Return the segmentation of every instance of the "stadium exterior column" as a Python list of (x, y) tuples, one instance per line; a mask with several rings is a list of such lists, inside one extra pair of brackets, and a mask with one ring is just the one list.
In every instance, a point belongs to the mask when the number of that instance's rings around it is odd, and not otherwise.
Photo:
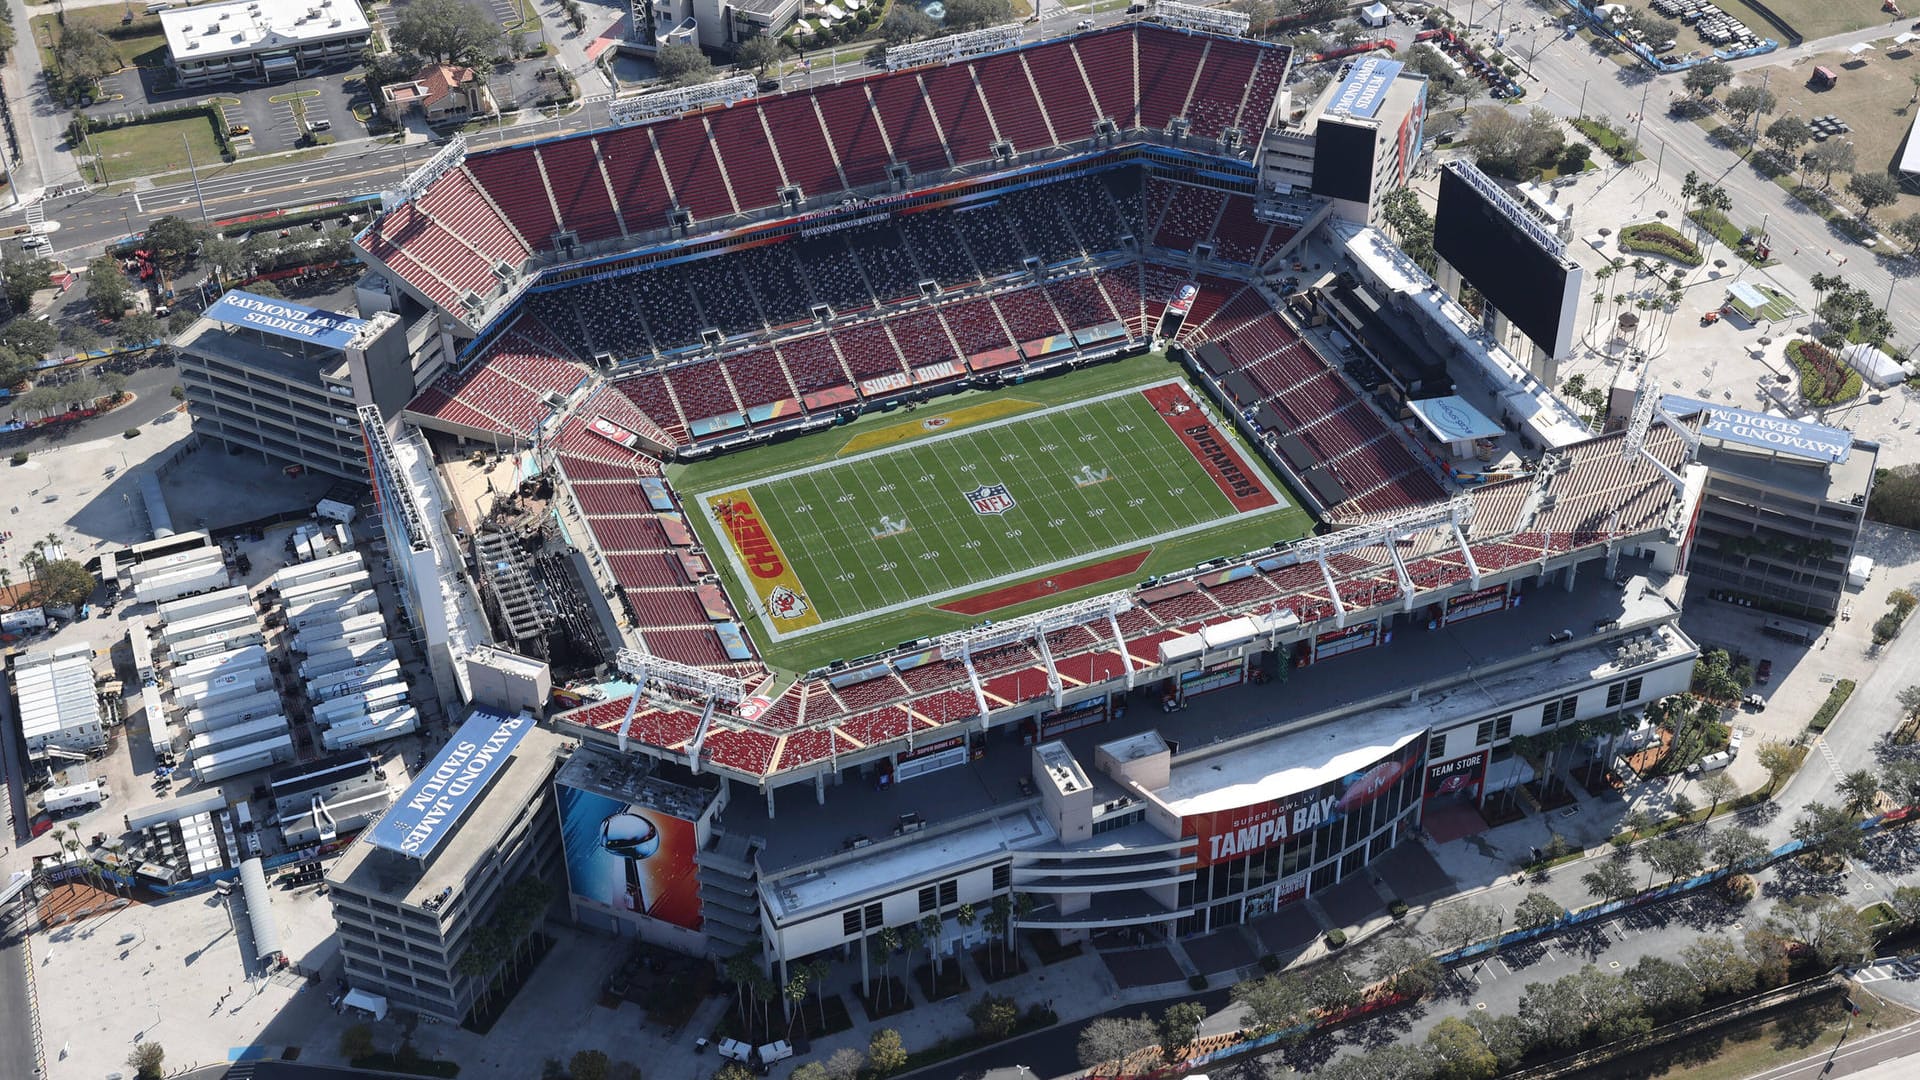
[(1566, 591), (1570, 593), (1574, 590), (1576, 580), (1577, 564), (1569, 562), (1564, 569), (1564, 586)]
[(767, 805), (767, 815), (770, 821), (775, 817), (775, 803), (774, 788), (770, 786), (764, 788)]
[(818, 804), (824, 805), (825, 799), (825, 784), (824, 780), (825, 776), (824, 772), (816, 773), (815, 781), (816, 797)]

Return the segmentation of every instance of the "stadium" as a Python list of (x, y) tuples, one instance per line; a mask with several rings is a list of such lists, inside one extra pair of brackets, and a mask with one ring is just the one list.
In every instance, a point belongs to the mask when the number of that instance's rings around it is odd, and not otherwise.
[[(889, 52), (889, 71), (764, 97), (741, 79), (621, 101), (609, 128), (470, 155), (457, 143), (414, 176), (356, 241), (380, 276), (423, 309), (458, 353), (399, 414), (452, 458), (481, 446), (525, 456), (554, 483), (553, 519), (622, 620), (612, 680), (552, 719), (587, 744), (560, 776), (563, 828), (588, 851), (602, 819), (651, 805), (699, 896), (650, 915), (633, 868), (608, 864), (572, 890), (578, 921), (721, 956), (756, 942), (771, 963), (859, 945), (876, 929), (1019, 890), (1043, 901), (1022, 924), (1071, 934), (1136, 925), (1191, 932), (1252, 919), (1336, 882), (1394, 846), (1432, 798), (1485, 797), (1518, 706), (1546, 694), (1550, 726), (1591, 689), (1593, 712), (1683, 687), (1695, 648), (1677, 629), (1678, 603), (1633, 575), (1676, 572), (1693, 510), (1685, 474), (1701, 425), (1644, 392), (1623, 430), (1561, 437), (1532, 470), (1466, 487), (1326, 346), (1286, 276), (1304, 239), (1329, 221), (1329, 200), (1262, 179), (1288, 133), (1288, 48), (1242, 38), (1208, 18), (1140, 21), (1027, 45), (1009, 28)], [(1280, 715), (1206, 718), (1184, 750), (1186, 718), (1141, 726), (1222, 687), (1279, 680)], [(1496, 612), (1505, 631), (1473, 632), (1477, 691), (1420, 696), (1460, 680), (1462, 660), (1416, 635)], [(1362, 690), (1317, 665), (1392, 642), (1406, 685)], [(1584, 629), (1543, 671), (1506, 680), (1563, 621)], [(375, 492), (388, 504), (411, 466), (374, 447)], [(1270, 826), (1312, 795), (1297, 837)], [(1440, 295), (1417, 269), (1400, 269), (1412, 297)], [(776, 822), (776, 790), (814, 796)], [(1342, 718), (1337, 737), (1299, 730)]]

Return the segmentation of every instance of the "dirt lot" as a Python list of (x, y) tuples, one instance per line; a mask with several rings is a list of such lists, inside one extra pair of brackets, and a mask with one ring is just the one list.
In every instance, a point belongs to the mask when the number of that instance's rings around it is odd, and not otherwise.
[[(1854, 61), (1843, 52), (1828, 53), (1801, 60), (1786, 72), (1775, 68), (1768, 86), (1780, 101), (1775, 116), (1793, 114), (1805, 119), (1833, 113), (1850, 125), (1859, 169), (1891, 171), (1913, 122), (1915, 106), (1909, 103), (1916, 89), (1909, 77), (1920, 73), (1920, 54), (1904, 47), (1886, 51), (1868, 52), (1864, 61)], [(1882, 221), (1920, 211), (1920, 196), (1908, 192), (1893, 206), (1877, 212)], [(1816, 92), (1805, 83), (1814, 66), (1825, 66), (1840, 74), (1836, 87)], [(1748, 72), (1739, 82), (1753, 82), (1759, 72)], [(1835, 175), (1834, 187), (1843, 187), (1845, 178)]]
[[(1777, 15), (1786, 21), (1808, 41), (1885, 22), (1889, 18), (1880, 12), (1878, 0), (1853, 0), (1837, 3), (1832, 0), (1767, 0), (1767, 6)], [(1739, 0), (1714, 0), (1719, 7), (1739, 18), (1759, 34), (1780, 39), (1773, 25), (1756, 10)]]

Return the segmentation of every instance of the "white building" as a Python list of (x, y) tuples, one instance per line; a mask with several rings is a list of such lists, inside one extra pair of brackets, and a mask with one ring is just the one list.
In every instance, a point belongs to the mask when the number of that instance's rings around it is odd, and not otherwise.
[(56, 750), (79, 755), (105, 747), (106, 737), (92, 666), (93, 654), (89, 646), (76, 645), (49, 652), (20, 654), (13, 663), (12, 680), (24, 737), (30, 758), (41, 758)]
[(299, 78), (326, 67), (355, 63), (371, 39), (368, 19), (355, 0), (236, 0), (232, 3), (178, 8), (160, 13), (171, 64), (184, 86)]

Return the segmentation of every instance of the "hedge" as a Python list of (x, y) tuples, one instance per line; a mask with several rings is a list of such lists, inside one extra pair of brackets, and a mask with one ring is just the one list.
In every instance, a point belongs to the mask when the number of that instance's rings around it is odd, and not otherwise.
[(1696, 243), (1664, 223), (1650, 222), (1623, 227), (1619, 233), (1619, 242), (1623, 250), (1663, 257), (1690, 267), (1697, 267), (1703, 263), (1704, 257)]
[(1855, 689), (1855, 682), (1850, 679), (1842, 679), (1837, 682), (1808, 725), (1809, 730), (1817, 733), (1822, 732), (1827, 728)]

